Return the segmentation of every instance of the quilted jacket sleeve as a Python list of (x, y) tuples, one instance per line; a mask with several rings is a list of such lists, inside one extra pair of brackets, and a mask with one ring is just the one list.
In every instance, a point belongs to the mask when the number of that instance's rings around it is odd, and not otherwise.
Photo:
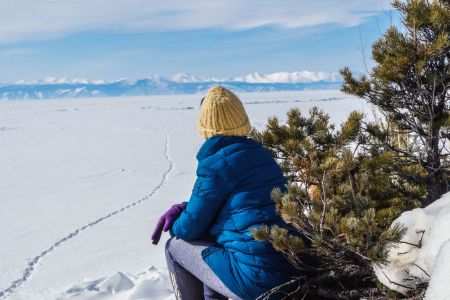
[(199, 165), (197, 172), (197, 178), (190, 198), (186, 208), (173, 225), (170, 232), (177, 237), (186, 240), (194, 240), (207, 233), (214, 218), (219, 211), (222, 205), (228, 196), (230, 191), (229, 184), (225, 178), (225, 176), (218, 171)]

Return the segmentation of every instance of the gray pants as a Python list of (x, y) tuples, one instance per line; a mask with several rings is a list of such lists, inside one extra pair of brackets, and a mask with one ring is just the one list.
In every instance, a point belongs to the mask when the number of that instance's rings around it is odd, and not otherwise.
[(196, 300), (205, 299), (212, 300), (214, 299), (219, 300), (228, 299), (239, 300), (240, 298), (230, 291), (203, 260), (201, 253), (203, 249), (207, 248), (212, 243), (205, 241), (186, 241), (176, 238), (172, 238), (167, 241), (165, 249), (167, 263), (172, 284), (177, 300)]

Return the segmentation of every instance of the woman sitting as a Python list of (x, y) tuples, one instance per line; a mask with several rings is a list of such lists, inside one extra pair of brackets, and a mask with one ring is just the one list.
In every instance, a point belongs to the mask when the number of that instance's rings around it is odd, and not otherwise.
[(271, 197), (271, 192), (275, 187), (285, 191), (287, 182), (275, 160), (258, 142), (248, 137), (251, 129), (250, 122), (241, 102), (235, 94), (221, 86), (214, 86), (208, 92), (202, 101), (198, 123), (199, 132), (205, 140), (196, 157), (198, 161), (197, 178), (189, 202), (173, 205), (160, 219), (152, 237), (154, 245), (158, 242), (162, 231), (170, 230), (172, 237), (166, 244), (166, 255), (168, 267), (176, 297), (183, 300), (216, 299), (255, 299), (260, 295), (276, 286), (288, 281), (299, 273), (280, 252), (275, 251), (270, 242), (254, 240), (252, 230), (263, 225), (273, 225), (286, 226), (275, 210), (275, 204)]

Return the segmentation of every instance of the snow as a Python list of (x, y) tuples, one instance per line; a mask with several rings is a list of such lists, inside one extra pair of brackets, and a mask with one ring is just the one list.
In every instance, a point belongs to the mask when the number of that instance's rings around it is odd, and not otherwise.
[(239, 81), (251, 83), (306, 83), (322, 81), (333, 82), (337, 82), (339, 77), (337, 73), (318, 72), (306, 71), (296, 71), (291, 73), (287, 72), (280, 72), (262, 75), (258, 73), (249, 74), (243, 77), (237, 77), (230, 81)]
[(442, 299), (450, 299), (450, 287), (448, 279), (449, 270), (450, 266), (450, 240), (447, 240), (441, 247), (436, 259), (433, 274), (431, 279), (425, 296), (425, 300)]
[(218, 83), (226, 86), (236, 92), (255, 92), (309, 90), (336, 89), (340, 87), (340, 76), (336, 73), (301, 71), (294, 72), (280, 72), (268, 74), (253, 73), (240, 77), (209, 77), (180, 73), (168, 78), (158, 75), (154, 75), (144, 79), (134, 80), (123, 78), (112, 80), (89, 80), (81, 78), (70, 79), (66, 78), (48, 77), (42, 80), (26, 81), (21, 80), (11, 84), (0, 85), (0, 100), (47, 99), (76, 98), (97, 97), (101, 96), (106, 97), (182, 94), (204, 93), (213, 85)]
[[(167, 80), (175, 82), (184, 83), (213, 82), (235, 82), (258, 83), (307, 83), (323, 81), (328, 82), (335, 82), (339, 81), (339, 74), (320, 71), (316, 72), (312, 71), (302, 70), (303, 71), (285, 72), (278, 72), (265, 74), (261, 74), (257, 72), (241, 76), (229, 77), (202, 76), (186, 73), (178, 73), (170, 77), (166, 77), (159, 75), (152, 75), (146, 79), (161, 80)], [(89, 84), (87, 83), (100, 84), (111, 83), (123, 81), (130, 81), (126, 78), (123, 78), (111, 80), (100, 79), (94, 80), (90, 80), (83, 78), (77, 78), (71, 79), (63, 77), (64, 78), (59, 78), (52, 76), (50, 76), (38, 81), (34, 80), (30, 81), (20, 80), (14, 82), (14, 84), (22, 85), (33, 84), (65, 84), (76, 83)]]
[(190, 82), (235, 82), (258, 83), (307, 83), (324, 81), (327, 82), (336, 82), (340, 79), (338, 73), (330, 73), (321, 71), (317, 72), (302, 70), (304, 71), (284, 72), (278, 72), (266, 74), (261, 74), (256, 72), (242, 76), (232, 77), (221, 77), (223, 78), (214, 77), (198, 76), (191, 74), (183, 73), (179, 73), (171, 77), (172, 81), (185, 83)]
[[(45, 84), (43, 85), (54, 84), (101, 84), (118, 82), (124, 80), (128, 80), (125, 78), (123, 78), (111, 80), (99, 79), (93, 80), (89, 80), (85, 78), (74, 78), (72, 79), (64, 77), (60, 78), (52, 76), (47, 76), (49, 77), (46, 77), (41, 80), (18, 80), (13, 82), (13, 84), (20, 85)], [(3, 84), (12, 84), (10, 83), (4, 82)]]
[(388, 258), (388, 264), (380, 268), (376, 268), (376, 274), (378, 278), (382, 283), (390, 288), (405, 294), (411, 289), (415, 288), (418, 283), (425, 282), (429, 282), (429, 288), (426, 294), (426, 300), (439, 300), (450, 299), (450, 289), (448, 283), (448, 270), (450, 270), (450, 230), (450, 191), (425, 208), (419, 208), (402, 213), (392, 224), (403, 224), (408, 230), (402, 239), (403, 243), (397, 244), (389, 251)]
[(180, 82), (184, 83), (193, 82), (203, 82), (208, 81), (203, 77), (197, 76), (192, 74), (184, 73), (178, 73), (174, 75), (169, 79), (175, 82)]
[(74, 300), (79, 299), (85, 300), (90, 299), (106, 299), (117, 300), (126, 298), (129, 299), (153, 299), (176, 300), (170, 287), (170, 280), (166, 273), (162, 273), (154, 268), (150, 268), (149, 270), (136, 276), (131, 274), (125, 274), (121, 272), (117, 272), (108, 277), (102, 278), (95, 280), (88, 280), (80, 284), (74, 285), (62, 294), (60, 299), (70, 299)]
[[(0, 101), (0, 246), (0, 289), (1, 299), (27, 300), (80, 299), (149, 299), (158, 300), (173, 299), (164, 258), (164, 244), (168, 236), (164, 235), (157, 247), (151, 244), (150, 236), (158, 218), (170, 205), (184, 201), (189, 197), (195, 180), (196, 154), (202, 141), (195, 127), (201, 95), (158, 96), (60, 100)], [(240, 94), (254, 127), (263, 128), (269, 116), (275, 115), (284, 121), (287, 109), (298, 106), (304, 113), (315, 104), (328, 112), (334, 122), (341, 123), (354, 108), (370, 114), (372, 110), (363, 102), (336, 91), (308, 91)]]

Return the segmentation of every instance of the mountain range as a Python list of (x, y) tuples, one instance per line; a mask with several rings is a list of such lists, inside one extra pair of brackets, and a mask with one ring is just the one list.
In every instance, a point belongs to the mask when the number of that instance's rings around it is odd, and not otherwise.
[(296, 72), (282, 72), (267, 74), (252, 73), (241, 77), (224, 78), (195, 76), (191, 74), (179, 73), (169, 78), (161, 76), (154, 76), (133, 81), (126, 79), (122, 79), (109, 81), (105, 80), (97, 80), (91, 81), (84, 79), (71, 79), (50, 77), (40, 81), (20, 81), (12, 83), (0, 83), (0, 100), (32, 99), (46, 99), (92, 97), (138, 96), (147, 95), (204, 93), (210, 86), (219, 84), (227, 87), (236, 92), (252, 92), (285, 91), (313, 89), (338, 89), (341, 84), (341, 80), (337, 73), (298, 71)]

